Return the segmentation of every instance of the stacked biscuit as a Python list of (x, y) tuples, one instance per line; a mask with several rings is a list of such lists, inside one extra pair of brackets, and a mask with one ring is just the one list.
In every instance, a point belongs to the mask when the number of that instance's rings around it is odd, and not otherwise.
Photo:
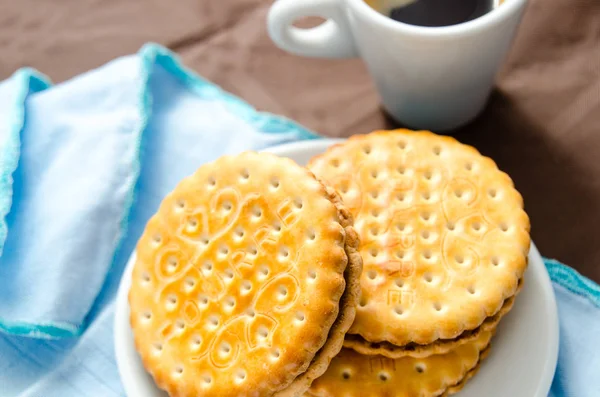
[(431, 133), (396, 130), (357, 136), (312, 159), (306, 169), (285, 158), (251, 152), (224, 157), (204, 166), (174, 189), (148, 224), (138, 244), (129, 297), (136, 350), (158, 386), (173, 396), (337, 396), (440, 396), (456, 392), (476, 372), (488, 349), (498, 321), (512, 306), (526, 268), (530, 225), (521, 200), (509, 177), (499, 171), (494, 163), (469, 147)]
[(489, 348), (490, 339), (499, 321), (511, 308), (527, 264), (529, 245), (529, 220), (523, 209), (522, 199), (507, 175), (499, 171), (493, 161), (480, 155), (476, 150), (447, 137), (440, 137), (430, 132), (378, 131), (366, 136), (356, 136), (312, 159), (309, 168), (339, 191), (345, 204), (354, 216), (356, 229), (361, 239), (360, 253), (365, 264), (361, 280), (362, 291), (355, 321), (343, 342), (346, 349), (336, 359), (325, 375), (314, 383), (308, 394), (318, 396), (337, 396), (345, 383), (358, 396), (367, 383), (379, 391), (367, 395), (398, 396), (436, 396), (454, 393), (474, 374)]
[(358, 239), (352, 225), (352, 218), (334, 190), (318, 181), (309, 171), (289, 160), (270, 155), (249, 152), (234, 156), (226, 156), (199, 168), (195, 174), (181, 182), (162, 203), (158, 211), (150, 220), (137, 246), (129, 299), (135, 344), (145, 367), (154, 378), (156, 384), (171, 396), (292, 396), (302, 394), (315, 378), (323, 374), (332, 359), (341, 349), (344, 337), (354, 319), (362, 262), (357, 252)]

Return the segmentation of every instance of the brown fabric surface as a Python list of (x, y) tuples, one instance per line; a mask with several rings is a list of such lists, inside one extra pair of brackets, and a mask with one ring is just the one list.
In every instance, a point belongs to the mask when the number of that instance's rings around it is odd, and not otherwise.
[[(296, 57), (276, 49), (266, 35), (265, 20), (270, 0), (179, 0), (175, 2), (155, 0), (57, 0), (50, 2), (19, 0), (0, 3), (0, 79), (4, 79), (21, 66), (33, 66), (59, 82), (106, 62), (114, 57), (134, 52), (146, 41), (156, 41), (177, 51), (186, 63), (200, 73), (263, 110), (286, 115), (325, 135), (344, 136), (394, 126), (380, 110), (377, 95), (360, 60), (321, 60)], [(483, 115), (473, 123), (454, 134), (463, 142), (475, 145), (480, 151), (496, 160), (500, 167), (512, 176), (518, 189), (523, 193), (533, 227), (533, 238), (543, 255), (563, 261), (596, 281), (600, 281), (600, 0), (531, 0), (510, 57), (498, 79), (498, 87)]]

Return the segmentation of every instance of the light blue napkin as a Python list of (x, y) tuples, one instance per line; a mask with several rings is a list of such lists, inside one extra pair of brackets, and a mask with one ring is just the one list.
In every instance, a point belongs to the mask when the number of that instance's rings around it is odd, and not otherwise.
[[(201, 164), (225, 154), (250, 149), (258, 150), (273, 145), (317, 136), (289, 120), (260, 112), (182, 67), (172, 53), (157, 45), (146, 45), (138, 54), (118, 59), (100, 68), (56, 86), (51, 86), (45, 77), (30, 69), (21, 70), (0, 85), (0, 250), (0, 331), (0, 383), (0, 395), (45, 397), (96, 396), (124, 396), (114, 360), (112, 332), (114, 296), (124, 266), (148, 218), (178, 181), (191, 173)], [(561, 326), (560, 358), (551, 396), (600, 397), (600, 287), (568, 268), (548, 260), (547, 265), (555, 285)]]

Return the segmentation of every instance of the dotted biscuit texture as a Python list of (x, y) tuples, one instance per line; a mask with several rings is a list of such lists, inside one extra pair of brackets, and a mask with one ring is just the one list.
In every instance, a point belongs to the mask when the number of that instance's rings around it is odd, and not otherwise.
[(316, 175), (339, 191), (345, 204), (355, 217), (354, 226), (361, 240), (360, 252), (365, 266), (361, 279), (362, 291), (355, 322), (348, 333), (359, 335), (368, 342), (388, 342), (398, 347), (412, 343), (426, 345), (441, 339), (453, 339), (480, 326), (485, 320), (499, 312), (506, 300), (515, 294), (526, 267), (530, 242), (528, 217), (524, 211), (522, 198), (507, 175), (499, 170), (492, 160), (479, 154), (475, 149), (450, 138), (423, 131), (396, 130), (375, 132), (367, 135), (355, 136), (311, 160), (309, 167)]
[(427, 345), (412, 344), (401, 346), (397, 346), (387, 342), (374, 343), (368, 342), (358, 335), (348, 334), (344, 341), (344, 347), (351, 348), (359, 353), (367, 355), (381, 355), (386, 357), (395, 359), (407, 356), (419, 358), (427, 357), (433, 354), (443, 354), (455, 349), (459, 346), (477, 339), (484, 332), (491, 332), (495, 330), (501, 318), (512, 309), (515, 299), (515, 295), (506, 300), (500, 311), (493, 316), (487, 318), (479, 327), (472, 331), (464, 332), (457, 338), (449, 340), (438, 340)]
[[(149, 222), (138, 244), (129, 298), (135, 344), (146, 369), (152, 374), (158, 386), (173, 396), (213, 395), (218, 396), (256, 396), (283, 395), (296, 379), (302, 379), (293, 388), (295, 394), (301, 394), (315, 377), (321, 375), (329, 361), (340, 349), (343, 335), (354, 318), (353, 301), (357, 300), (359, 289), (356, 281), (362, 265), (356, 252), (358, 240), (351, 226), (351, 214), (331, 198), (331, 192), (308, 171), (289, 160), (270, 155), (248, 152), (237, 156), (226, 156), (202, 167), (192, 176), (182, 181), (164, 201)], [(350, 272), (355, 284), (353, 291), (346, 288), (348, 276)], [(310, 371), (311, 377), (301, 376)]]
[(394, 359), (373, 355), (362, 355), (350, 349), (344, 349), (332, 362), (325, 374), (314, 382), (308, 392), (308, 396), (329, 397), (337, 396), (358, 397), (374, 396), (405, 397), (431, 397), (445, 395), (458, 391), (476, 370), (482, 357), (482, 352), (487, 350), (493, 332), (484, 332), (477, 339), (461, 346), (445, 354), (435, 355), (420, 359), (409, 357)]

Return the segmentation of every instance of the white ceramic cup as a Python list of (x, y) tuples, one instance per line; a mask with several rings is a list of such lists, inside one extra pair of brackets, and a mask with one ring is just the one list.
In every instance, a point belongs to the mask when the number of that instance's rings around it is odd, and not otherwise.
[[(370, 7), (362, 0), (278, 0), (271, 7), (268, 17), (268, 32), (277, 46), (294, 54), (313, 57), (336, 58), (360, 57), (364, 60), (380, 94), (385, 109), (399, 122), (409, 127), (437, 131), (447, 131), (463, 125), (475, 118), (484, 108), (494, 83), (494, 79), (506, 56), (521, 19), (527, 0), (508, 0), (490, 12), (476, 19), (455, 25), (440, 27), (421, 27), (398, 22), (381, 14)], [(301, 29), (292, 25), (296, 19), (308, 16), (318, 16), (328, 19), (322, 25), (310, 29)]]

